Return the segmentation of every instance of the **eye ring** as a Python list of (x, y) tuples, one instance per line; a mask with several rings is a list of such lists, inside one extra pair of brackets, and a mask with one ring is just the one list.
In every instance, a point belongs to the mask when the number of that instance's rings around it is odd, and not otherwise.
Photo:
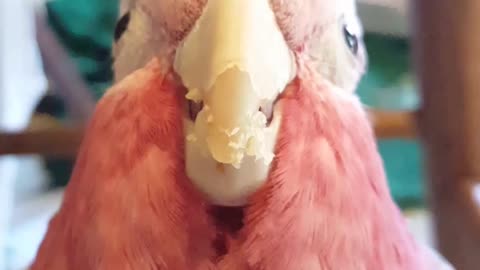
[(356, 55), (358, 54), (359, 47), (359, 43), (358, 36), (352, 33), (348, 28), (346, 24), (344, 24), (343, 28), (343, 32), (346, 44), (355, 56)]

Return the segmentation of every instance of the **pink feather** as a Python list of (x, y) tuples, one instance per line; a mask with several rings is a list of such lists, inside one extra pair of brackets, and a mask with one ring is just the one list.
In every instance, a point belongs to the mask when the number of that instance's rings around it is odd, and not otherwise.
[(275, 158), (268, 182), (251, 200), (245, 209), (216, 209), (208, 205), (192, 187), (184, 172), (182, 119), (183, 113), (183, 91), (171, 74), (164, 75), (158, 61), (155, 60), (111, 89), (99, 104), (81, 150), (60, 211), (53, 219), (31, 270), (99, 269), (186, 270), (319, 270), (330, 269), (353, 270), (442, 270), (438, 261), (415, 242), (408, 232), (403, 217), (391, 199), (371, 128), (359, 102), (353, 94), (337, 89), (316, 77), (306, 64), (301, 63), (300, 75), (289, 87), (280, 100), (283, 120)]
[(182, 94), (170, 78), (161, 73), (159, 63), (155, 61), (145, 68), (128, 77), (108, 93), (99, 104), (81, 149), (72, 178), (66, 191), (62, 207), (50, 223), (48, 231), (31, 270), (140, 269), (204, 269), (201, 265), (209, 262), (214, 253), (210, 242), (214, 232), (207, 219), (206, 206), (197, 193), (192, 190), (184, 172), (183, 147), (183, 137), (181, 119), (183, 112), (181, 102)]
[(231, 254), (226, 259), (234, 262), (245, 261), (254, 269), (311, 270), (315, 269), (368, 270), (421, 270), (426, 269), (422, 252), (407, 230), (403, 217), (391, 198), (386, 183), (381, 159), (377, 151), (374, 137), (365, 113), (356, 97), (325, 83), (303, 64), (299, 77), (281, 100), (283, 122), (277, 147), (277, 153), (268, 184), (254, 196), (246, 211), (245, 226), (240, 232)]

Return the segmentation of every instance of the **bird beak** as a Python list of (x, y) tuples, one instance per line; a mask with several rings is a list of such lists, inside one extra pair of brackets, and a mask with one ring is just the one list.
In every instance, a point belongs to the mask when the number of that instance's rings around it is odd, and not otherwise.
[(264, 142), (269, 136), (267, 120), (268, 116), (261, 109), (271, 105), (296, 74), (294, 58), (276, 22), (275, 14), (271, 8), (268, 0), (209, 0), (204, 8), (203, 13), (176, 52), (174, 66), (175, 72), (179, 75), (188, 91), (187, 98), (190, 102), (203, 103), (203, 107), (196, 117), (190, 139), (205, 144), (209, 153), (217, 162), (238, 166), (245, 155), (263, 158), (270, 163), (273, 155)]

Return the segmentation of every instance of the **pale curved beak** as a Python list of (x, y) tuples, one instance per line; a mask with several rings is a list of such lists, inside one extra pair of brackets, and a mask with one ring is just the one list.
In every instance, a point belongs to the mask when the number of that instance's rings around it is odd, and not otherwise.
[(203, 102), (204, 106), (195, 120), (195, 126), (189, 138), (205, 145), (207, 151), (217, 162), (239, 166), (246, 155), (264, 159), (269, 163), (273, 157), (273, 149), (262, 141), (269, 140), (265, 115), (259, 111), (259, 107), (266, 103), (272, 103), (296, 74), (294, 58), (277, 24), (276, 19), (268, 0), (208, 0), (202, 15), (176, 52), (174, 68), (188, 91), (187, 98), (196, 102)]

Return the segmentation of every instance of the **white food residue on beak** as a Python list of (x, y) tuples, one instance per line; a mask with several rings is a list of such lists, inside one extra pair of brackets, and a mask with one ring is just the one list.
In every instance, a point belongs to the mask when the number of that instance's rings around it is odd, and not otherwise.
[[(187, 98), (196, 102), (203, 101), (205, 106), (196, 121), (195, 136), (204, 135), (210, 152), (218, 162), (239, 166), (245, 154), (264, 159), (268, 164), (271, 160), (273, 153), (269, 153), (263, 142), (265, 134), (266, 118), (258, 109), (262, 102), (273, 102), (292, 78), (294, 73), (293, 57), (276, 22), (274, 14), (267, 0), (209, 0), (202, 15), (194, 28), (177, 51), (174, 67), (188, 90)], [(207, 134), (197, 134), (205, 130)]]
[(187, 173), (189, 168), (188, 160), (202, 163), (198, 158), (189, 158), (189, 155), (194, 155), (192, 148), (219, 163), (229, 165), (236, 169), (240, 170), (248, 164), (265, 167), (254, 178), (259, 182), (261, 177), (266, 178), (267, 169), (274, 156), (274, 148), (280, 120), (276, 116), (268, 126), (267, 117), (258, 109), (265, 104), (272, 104), (296, 74), (294, 58), (276, 22), (275, 16), (267, 0), (209, 0), (195, 26), (176, 51), (174, 67), (188, 91), (186, 98), (194, 102), (203, 103), (203, 107), (192, 123), (186, 124), (187, 136)]

